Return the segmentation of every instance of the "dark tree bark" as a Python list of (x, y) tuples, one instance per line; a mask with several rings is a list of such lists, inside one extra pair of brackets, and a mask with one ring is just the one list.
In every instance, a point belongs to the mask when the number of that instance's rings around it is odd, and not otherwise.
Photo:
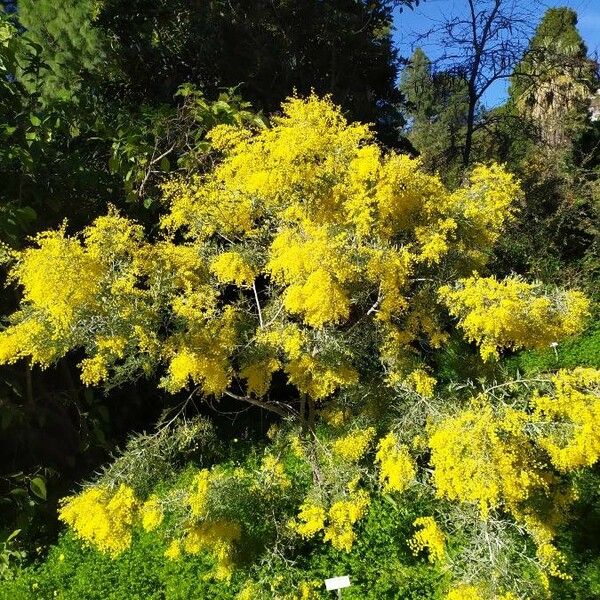
[(467, 0), (468, 9), (466, 14), (459, 16), (451, 15), (442, 17), (429, 31), (417, 36), (418, 43), (438, 45), (443, 49), (441, 55), (435, 62), (436, 68), (458, 74), (464, 78), (468, 89), (468, 108), (462, 155), (464, 168), (470, 165), (472, 158), (474, 133), (478, 126), (478, 108), (484, 95), (494, 83), (510, 78), (523, 54), (532, 32), (532, 26), (534, 22), (534, 7), (538, 0), (533, 0), (526, 5), (520, 0)]

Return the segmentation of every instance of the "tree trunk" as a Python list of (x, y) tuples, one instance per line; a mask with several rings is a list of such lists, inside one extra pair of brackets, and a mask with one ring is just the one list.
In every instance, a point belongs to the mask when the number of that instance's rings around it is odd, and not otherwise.
[(477, 102), (474, 94), (470, 91), (469, 96), (469, 104), (467, 120), (467, 127), (465, 139), (465, 144), (463, 152), (463, 165), (466, 170), (470, 164), (472, 150), (475, 114), (476, 104)]

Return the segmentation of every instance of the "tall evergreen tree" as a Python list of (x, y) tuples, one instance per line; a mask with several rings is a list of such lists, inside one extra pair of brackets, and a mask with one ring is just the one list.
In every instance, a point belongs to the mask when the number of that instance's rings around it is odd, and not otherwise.
[(541, 21), (523, 59), (515, 70), (510, 91), (510, 101), (514, 104), (517, 113), (529, 119), (537, 128), (541, 139), (548, 147), (555, 148), (565, 146), (587, 117), (590, 98), (597, 85), (594, 64), (587, 56), (587, 48), (577, 28), (577, 13), (569, 8), (556, 8), (547, 11)]
[(523, 58), (516, 67), (512, 76), (508, 102), (502, 109), (504, 116), (499, 137), (508, 142), (496, 156), (509, 164), (522, 181), (526, 194), (519, 218), (514, 221), (502, 242), (499, 254), (505, 270), (528, 272), (539, 278), (562, 280), (569, 275), (596, 289), (594, 272), (598, 271), (598, 256), (600, 209), (597, 190), (599, 133), (589, 119), (590, 98), (598, 84), (593, 61), (587, 55), (587, 48), (577, 29), (577, 14), (567, 7), (547, 10), (540, 22)]
[(467, 88), (465, 80), (461, 76), (445, 71), (435, 72), (430, 60), (421, 48), (417, 48), (401, 75), (400, 90), (407, 100), (409, 121), (406, 130), (409, 141), (421, 155), (426, 167), (433, 171), (443, 171), (446, 178), (451, 181), (457, 179), (462, 163), (463, 142), (468, 108)]
[(33, 38), (43, 45), (52, 73), (44, 87), (50, 95), (62, 97), (76, 93), (81, 83), (92, 80), (97, 92), (109, 99), (122, 98), (134, 105), (171, 102), (176, 89), (183, 83), (194, 83), (209, 96), (215, 96), (218, 90), (242, 84), (241, 94), (259, 109), (274, 111), (283, 99), (295, 90), (300, 94), (308, 94), (312, 89), (321, 94), (328, 93), (347, 110), (352, 118), (378, 123), (388, 142), (397, 141), (396, 128), (400, 119), (397, 107), (400, 97), (396, 88), (397, 58), (391, 37), (392, 10), (395, 6), (417, 4), (414, 0), (351, 1), (347, 0), (311, 0), (299, 3), (294, 0), (260, 0), (250, 3), (239, 0), (216, 0), (209, 2), (190, 0), (70, 0), (58, 4), (53, 0), (21, 0), (19, 11), (21, 20)]

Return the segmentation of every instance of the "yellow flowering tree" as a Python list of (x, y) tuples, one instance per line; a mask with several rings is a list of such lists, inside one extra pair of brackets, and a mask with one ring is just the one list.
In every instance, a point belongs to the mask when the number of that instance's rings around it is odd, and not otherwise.
[[(600, 415), (597, 372), (560, 373), (518, 406), (486, 391), (466, 404), (459, 398), (440, 407), (428, 355), (458, 333), (478, 346), (484, 360), (494, 360), (505, 350), (541, 347), (579, 332), (589, 311), (589, 302), (577, 291), (551, 289), (513, 277), (499, 280), (485, 272), (492, 250), (522, 195), (517, 181), (498, 164), (476, 166), (462, 188), (446, 190), (439, 177), (423, 172), (418, 160), (380, 149), (368, 125), (349, 123), (329, 99), (288, 99), (270, 127), (256, 131), (222, 124), (208, 134), (217, 153), (212, 171), (164, 184), (164, 214), (154, 235), (111, 209), (79, 234), (68, 233), (68, 226), (38, 235), (28, 249), (13, 253), (9, 280), (22, 291), (21, 304), (0, 336), (0, 364), (24, 359), (45, 369), (74, 349), (82, 353), (81, 378), (87, 385), (113, 385), (127, 378), (158, 376), (160, 386), (172, 394), (184, 391), (207, 398), (228, 397), (269, 410), (287, 420), (284, 429), (274, 436), (273, 449), (252, 467), (215, 466), (199, 470), (171, 493), (147, 495), (123, 482), (111, 489), (100, 484), (64, 501), (60, 515), (82, 539), (116, 556), (129, 547), (134, 527), (164, 531), (166, 560), (206, 551), (214, 557), (216, 577), (229, 580), (245, 535), (243, 517), (277, 521), (272, 535), (304, 540), (318, 536), (341, 552), (352, 550), (360, 522), (370, 509), (372, 495), (428, 494), (443, 506), (452, 503), (474, 508), (475, 522), (493, 523), (502, 513), (535, 540), (539, 569), (561, 577), (563, 561), (553, 543), (557, 523), (548, 504), (560, 505), (565, 473), (594, 464), (600, 456), (600, 442), (593, 424)], [(459, 525), (423, 515), (416, 520), (407, 546), (434, 562), (452, 561), (445, 540)], [(481, 597), (478, 588), (465, 584), (447, 597)], [(413, 427), (394, 425), (393, 414)], [(319, 423), (327, 423), (327, 434), (318, 434)]]
[[(512, 176), (496, 165), (476, 167), (465, 186), (451, 193), (437, 177), (423, 173), (418, 160), (379, 149), (368, 126), (348, 122), (329, 99), (289, 99), (270, 129), (253, 131), (227, 125), (217, 126), (209, 135), (222, 157), (211, 172), (188, 179), (175, 179), (164, 185), (165, 211), (157, 238), (149, 240), (138, 225), (111, 210), (78, 235), (69, 235), (66, 228), (40, 234), (29, 249), (14, 254), (10, 278), (23, 292), (22, 304), (0, 336), (0, 360), (6, 364), (24, 358), (45, 368), (72, 349), (83, 349), (82, 380), (89, 384), (109, 383), (124, 376), (163, 371), (162, 386), (173, 393), (192, 386), (208, 397), (232, 393), (282, 412), (291, 412), (291, 401), (284, 407), (268, 400), (272, 374), (281, 371), (310, 405), (375, 377), (385, 386), (405, 385), (430, 393), (434, 387), (418, 347), (438, 347), (448, 338), (450, 312), (467, 338), (481, 345), (484, 357), (494, 356), (503, 348), (535, 347), (577, 332), (588, 310), (587, 301), (577, 292), (550, 291), (510, 278), (501, 282), (482, 274), (493, 246), (513, 212), (521, 190)], [(364, 366), (363, 355), (378, 357)]]

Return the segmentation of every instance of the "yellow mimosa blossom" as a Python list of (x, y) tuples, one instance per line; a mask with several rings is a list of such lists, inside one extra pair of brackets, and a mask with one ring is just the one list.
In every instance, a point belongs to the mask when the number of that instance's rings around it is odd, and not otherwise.
[(113, 493), (102, 487), (92, 487), (78, 495), (63, 499), (59, 514), (60, 519), (72, 527), (78, 537), (92, 544), (100, 550), (115, 556), (120, 554), (131, 545), (133, 524), (137, 516), (139, 504), (132, 489), (123, 484)]
[(419, 528), (408, 542), (409, 546), (415, 555), (427, 548), (429, 561), (433, 563), (444, 559), (445, 553), (446, 537), (433, 517), (419, 517), (412, 524)]
[(252, 581), (248, 581), (243, 587), (236, 597), (236, 600), (255, 600), (260, 597), (260, 593), (258, 585)]
[(536, 556), (541, 563), (544, 570), (550, 575), (564, 580), (568, 580), (572, 579), (572, 576), (564, 571), (566, 564), (566, 558), (563, 553), (558, 550), (552, 543), (542, 543), (537, 547)]
[(280, 368), (281, 364), (276, 358), (268, 358), (253, 363), (246, 366), (240, 370), (240, 374), (247, 382), (247, 389), (249, 393), (258, 396), (263, 396), (268, 392), (271, 382), (272, 374)]
[(171, 541), (164, 554), (165, 558), (172, 560), (176, 560), (180, 558), (182, 554), (182, 547), (180, 539)]
[(529, 284), (515, 277), (499, 281), (493, 277), (483, 278), (477, 276), (460, 280), (455, 287), (445, 286), (439, 289), (440, 297), (448, 307), (452, 315), (459, 319), (459, 327), (465, 332), (467, 339), (480, 345), (483, 359), (497, 357), (500, 348), (542, 348), (565, 337), (581, 331), (589, 311), (589, 302), (581, 293), (573, 291), (561, 292), (553, 296), (545, 295), (540, 284)]
[(85, 359), (80, 363), (81, 371), (81, 381), (87, 385), (94, 385), (99, 383), (108, 377), (108, 370), (106, 360), (102, 355), (97, 355), (92, 358)]
[(363, 517), (370, 503), (370, 499), (366, 492), (360, 490), (352, 494), (346, 499), (336, 501), (331, 506), (327, 514), (328, 521), (325, 530), (324, 540), (331, 542), (334, 548), (348, 552), (351, 550), (354, 541), (356, 537), (353, 526), (357, 521)]
[(194, 517), (203, 517), (205, 514), (210, 482), (210, 472), (206, 469), (202, 469), (195, 476), (189, 491), (188, 502), (191, 512)]
[[(83, 352), (82, 376), (85, 383), (95, 384), (162, 371), (161, 385), (172, 394), (194, 385), (204, 395), (220, 396), (245, 378), (249, 395), (268, 396), (271, 374), (279, 369), (301, 393), (319, 401), (366, 378), (379, 378), (395, 388), (405, 382), (427, 397), (435, 384), (420, 368), (415, 372), (413, 356), (420, 346), (439, 348), (449, 336), (444, 305), (468, 337), (480, 345), (484, 357), (495, 356), (501, 348), (539, 347), (579, 330), (589, 303), (578, 292), (549, 292), (511, 277), (503, 281), (469, 275), (484, 265), (520, 197), (518, 181), (498, 165), (475, 166), (465, 184), (451, 193), (438, 176), (425, 173), (419, 160), (381, 149), (368, 125), (349, 123), (331, 99), (313, 96), (289, 98), (268, 128), (247, 129), (230, 125), (217, 126), (208, 136), (221, 154), (207, 173), (170, 179), (162, 187), (166, 208), (159, 233), (149, 242), (142, 227), (110, 208), (79, 235), (67, 236), (65, 228), (40, 234), (32, 247), (12, 253), (11, 279), (23, 289), (23, 302), (0, 337), (0, 363), (10, 363), (25, 357), (45, 367), (74, 350)], [(368, 363), (355, 362), (358, 339), (372, 343)], [(224, 290), (222, 284), (236, 284), (238, 291)], [(438, 295), (435, 286), (447, 282)]]
[(221, 283), (233, 283), (239, 286), (251, 286), (256, 276), (255, 271), (238, 252), (229, 251), (231, 252), (224, 252), (216, 256), (211, 263), (211, 269)]
[(600, 457), (600, 432), (598, 426), (600, 419), (600, 370), (585, 368), (578, 368), (571, 371), (561, 370), (552, 379), (555, 394), (549, 395), (534, 394), (532, 402), (538, 418), (552, 427), (548, 434), (539, 439), (540, 445), (547, 451), (554, 466), (562, 471), (568, 471), (595, 464)]
[(425, 397), (432, 397), (436, 383), (436, 380), (421, 369), (417, 369), (409, 374), (406, 379), (405, 382), (419, 394)]
[(534, 446), (522, 432), (511, 432), (509, 428), (504, 427), (503, 420), (495, 414), (490, 405), (474, 405), (455, 416), (449, 417), (432, 427), (429, 441), (434, 482), (439, 496), (477, 504), (483, 517), (487, 517), (491, 509), (504, 505), (509, 508), (516, 507), (534, 492), (545, 488), (546, 480), (535, 457)]
[(349, 386), (355, 384), (358, 380), (358, 373), (352, 368), (346, 365), (342, 365), (335, 367), (331, 367), (310, 356), (303, 356), (297, 360), (291, 360), (286, 366), (286, 371), (289, 377), (290, 382), (294, 384), (299, 390), (307, 394), (314, 399), (322, 399), (332, 394), (339, 388)]
[(209, 551), (214, 557), (216, 561), (215, 578), (223, 580), (229, 580), (233, 573), (233, 558), (234, 548), (233, 543), (240, 538), (241, 529), (238, 523), (220, 520), (218, 521), (208, 521), (190, 528), (183, 539), (182, 546), (186, 553), (197, 554), (202, 551)]
[(262, 475), (265, 477), (269, 486), (274, 486), (282, 490), (291, 487), (291, 482), (285, 471), (284, 466), (279, 459), (270, 454), (265, 456), (262, 462), (260, 470)]
[(316, 505), (307, 501), (300, 506), (300, 511), (298, 517), (299, 522), (294, 527), (299, 534), (304, 537), (311, 537), (319, 531), (321, 531), (324, 527), (326, 512), (322, 506)]
[(332, 445), (332, 450), (334, 454), (350, 462), (356, 462), (364, 455), (370, 442), (373, 438), (375, 434), (374, 428), (368, 426), (368, 428), (354, 431), (342, 437), (335, 440)]
[(401, 492), (405, 490), (415, 478), (416, 472), (414, 464), (406, 447), (399, 444), (397, 438), (392, 432), (383, 437), (379, 442), (375, 460), (380, 465), (379, 474), (379, 479), (385, 492)]
[(140, 511), (142, 526), (145, 531), (153, 531), (161, 524), (164, 518), (164, 514), (161, 507), (160, 502), (157, 496), (151, 496), (141, 506)]
[(480, 592), (476, 586), (464, 584), (452, 589), (446, 596), (445, 600), (485, 600), (483, 595)]

